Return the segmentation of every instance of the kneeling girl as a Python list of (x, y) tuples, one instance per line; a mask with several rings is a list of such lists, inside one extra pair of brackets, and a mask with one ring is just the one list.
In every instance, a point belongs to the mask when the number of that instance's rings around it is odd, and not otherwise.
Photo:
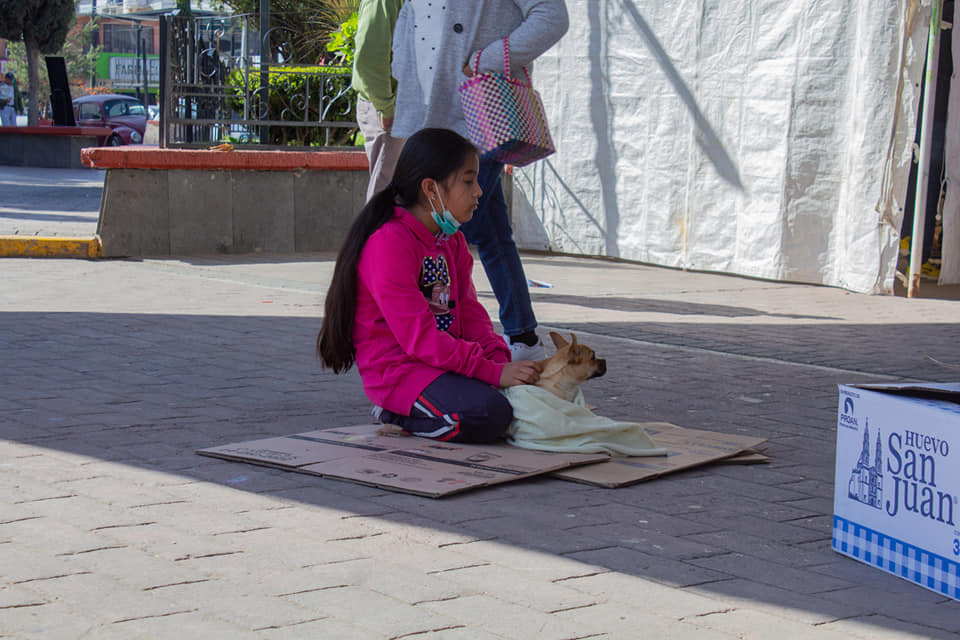
[(533, 361), (510, 362), (510, 348), (495, 331), (488, 314), (478, 300), (472, 280), (473, 260), (464, 238), (456, 229), (471, 218), (482, 192), (477, 182), (479, 161), (476, 149), (460, 135), (446, 129), (424, 129), (409, 137), (399, 157), (392, 182), (370, 200), (353, 223), (339, 253), (326, 300), (324, 320), (317, 341), (317, 350), (325, 366), (340, 374), (357, 365), (367, 397), (380, 408), (381, 421), (397, 425), (415, 435), (456, 442), (491, 442), (503, 436), (513, 417), (511, 405), (496, 388), (537, 382), (541, 367)]

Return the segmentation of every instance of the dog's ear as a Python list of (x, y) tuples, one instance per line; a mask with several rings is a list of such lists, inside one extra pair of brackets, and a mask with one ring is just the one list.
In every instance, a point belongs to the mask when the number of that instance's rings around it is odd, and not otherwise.
[(570, 344), (558, 333), (554, 331), (550, 331), (550, 336), (555, 346), (558, 350)]
[(569, 343), (573, 346), (575, 346), (578, 344), (577, 337), (574, 333), (571, 332), (571, 343)]

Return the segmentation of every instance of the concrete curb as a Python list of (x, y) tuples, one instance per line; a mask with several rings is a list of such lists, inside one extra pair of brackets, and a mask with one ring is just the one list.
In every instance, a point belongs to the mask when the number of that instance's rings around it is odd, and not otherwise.
[(102, 248), (99, 236), (87, 237), (37, 237), (15, 236), (0, 236), (0, 257), (40, 257), (63, 258), (79, 258), (94, 259), (102, 257)]

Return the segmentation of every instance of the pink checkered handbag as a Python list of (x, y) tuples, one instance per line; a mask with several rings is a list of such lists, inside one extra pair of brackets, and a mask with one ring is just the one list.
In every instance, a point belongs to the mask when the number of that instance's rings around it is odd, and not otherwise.
[(473, 64), (474, 75), (458, 86), (469, 137), (481, 152), (481, 157), (516, 166), (523, 166), (550, 155), (555, 151), (539, 94), (533, 89), (529, 74), (524, 67), (526, 82), (510, 76), (509, 49), (508, 39), (504, 38), (504, 73), (486, 73), (478, 76), (479, 52), (475, 57)]

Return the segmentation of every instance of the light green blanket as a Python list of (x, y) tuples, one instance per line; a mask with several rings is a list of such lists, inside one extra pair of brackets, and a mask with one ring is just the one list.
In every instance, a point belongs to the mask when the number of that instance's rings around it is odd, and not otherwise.
[(561, 399), (548, 391), (532, 385), (518, 385), (502, 390), (514, 409), (514, 419), (508, 432), (508, 443), (523, 448), (561, 452), (592, 453), (604, 452), (612, 455), (635, 456), (667, 456), (667, 450), (656, 446), (640, 424), (617, 421), (596, 415), (587, 408), (581, 390), (572, 403)]

